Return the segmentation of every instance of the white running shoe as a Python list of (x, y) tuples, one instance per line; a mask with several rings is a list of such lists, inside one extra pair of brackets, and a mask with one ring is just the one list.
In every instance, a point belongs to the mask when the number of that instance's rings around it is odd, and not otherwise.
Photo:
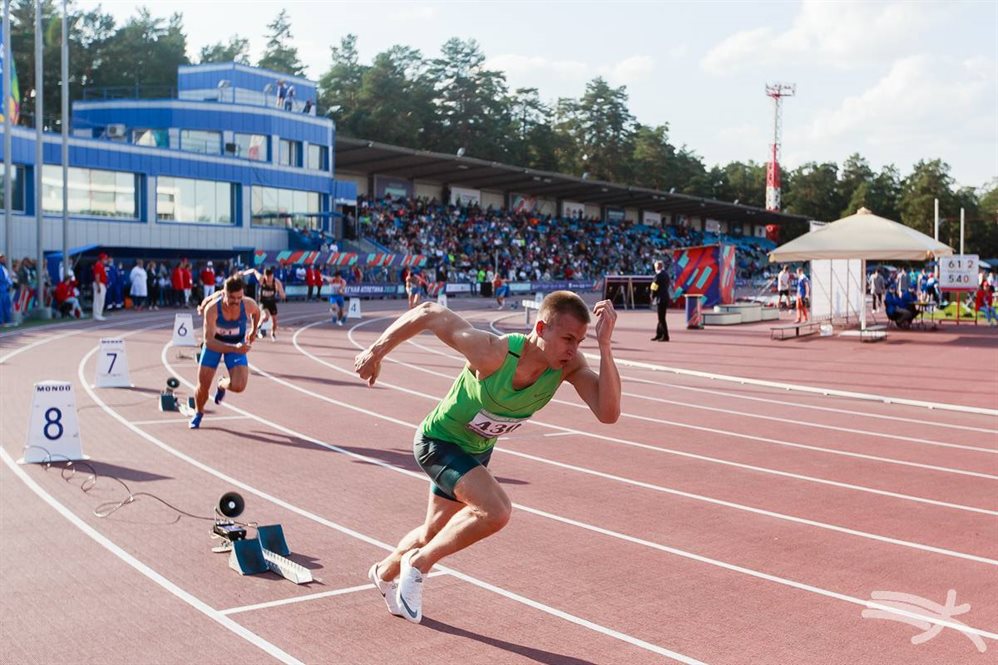
[(397, 600), (397, 590), (398, 584), (396, 580), (389, 582), (382, 580), (378, 574), (377, 570), (378, 564), (376, 563), (370, 568), (368, 576), (374, 584), (383, 597), (390, 613), (396, 616), (403, 616), (403, 611), (398, 607)]
[(421, 605), (423, 586), (423, 574), (411, 564), (411, 559), (418, 550), (410, 550), (401, 558), (401, 568), (397, 591), (397, 609), (402, 610), (401, 616), (414, 623), (420, 623), (422, 618), (422, 609)]

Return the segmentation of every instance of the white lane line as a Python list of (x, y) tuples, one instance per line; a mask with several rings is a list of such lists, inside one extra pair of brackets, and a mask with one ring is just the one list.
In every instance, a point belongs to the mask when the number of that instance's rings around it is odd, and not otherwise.
[(248, 630), (175, 584), (124, 550), (84, 521), (45, 491), (21, 468), (15, 463), (5, 449), (0, 448), (0, 458), (30, 490), (86, 535), (144, 576), (223, 627), (257, 647), (281, 662), (296, 665), (303, 665), (303, 663), (254, 633)]
[[(123, 322), (115, 321), (73, 330), (53, 336), (43, 336), (39, 339), (26, 345), (13, 350), (0, 357), (0, 364), (5, 363), (14, 357), (24, 352), (42, 345), (80, 333), (83, 333), (121, 326)], [(163, 315), (156, 314), (133, 322), (138, 323), (146, 323), (151, 320), (155, 320)], [(170, 321), (164, 317), (163, 322)], [(143, 331), (150, 328), (142, 328)]]
[[(613, 437), (544, 422), (536, 419), (531, 419), (531, 423), (542, 427), (608, 442), (671, 455), (783, 477), (909, 501), (998, 517), (998, 511), (884, 490), (752, 465), (656, 446), (618, 437)], [(378, 385), (411, 394), (421, 398), (436, 401), (435, 397), (380, 380)], [(327, 366), (341, 373), (353, 376), (354, 373), (327, 362), (302, 349), (297, 343), (297, 332), (292, 340), (302, 353)], [(388, 361), (422, 372), (452, 378), (448, 375), (387, 357)], [(363, 348), (352, 338), (353, 330), (370, 322), (366, 321), (355, 325), (349, 332), (350, 341), (358, 348)], [(298, 332), (306, 330), (312, 326), (304, 326)]]
[[(857, 429), (761, 414), (661, 398), (624, 391), (624, 396), (642, 400), (674, 405), (692, 409), (708, 411), (772, 421), (813, 428), (898, 440), (908, 443), (914, 443), (993, 454), (998, 454), (998, 448), (988, 448), (950, 443), (910, 436), (893, 434), (863, 429)], [(462, 358), (442, 350), (408, 339), (409, 343), (428, 352), (464, 362)], [(621, 375), (622, 380), (661, 386), (669, 386), (673, 385)], [(731, 394), (718, 391), (704, 391), (729, 396)], [(773, 400), (759, 400), (771, 405)], [(787, 404), (780, 402), (781, 406)]]
[[(135, 426), (103, 402), (89, 387), (84, 386), (89, 395), (103, 410), (134, 432), (154, 445), (201, 470), (287, 510), (386, 551), (394, 551), (393, 546), (305, 510), (238, 480), (177, 450)], [(568, 613), (444, 566), (438, 565), (439, 570), (476, 586), (493, 592), (516, 602), (651, 652), (691, 665), (702, 665), (701, 661), (695, 659)], [(428, 482), (425, 475), (398, 468), (377, 459), (358, 454), (320, 440), (243, 410), (225, 401), (226, 408), (249, 417), (274, 429), (344, 455)], [(186, 385), (193, 385), (174, 369), (166, 356), (169, 344), (162, 348), (161, 361), (168, 371)], [(94, 348), (80, 363), (79, 372), (82, 379), (83, 363), (98, 349)]]
[[(628, 367), (709, 379), (819, 395), (841, 397), (865, 401), (870, 401), (919, 407), (928, 409), (998, 417), (998, 410), (947, 403), (926, 401), (826, 388), (732, 376), (665, 366), (617, 358), (618, 363)], [(586, 357), (597, 362), (600, 356), (586, 353)]]
[[(264, 609), (268, 609), (302, 602), (306, 602), (363, 591), (376, 589), (373, 583), (369, 583), (350, 587), (293, 597), (221, 610), (222, 614), (229, 615)], [(449, 574), (442, 571), (433, 571), (426, 577), (435, 577)]]
[[(688, 429), (764, 443), (878, 462), (907, 466), (941, 472), (982, 478), (990, 480), (998, 480), (998, 476), (981, 472), (953, 468), (855, 452), (823, 447), (715, 428), (641, 415), (622, 411), (620, 416), (679, 428)], [(708, 407), (697, 407), (693, 405), (629, 393), (622, 393), (627, 396), (653, 400), (658, 402), (671, 403), (725, 413), (739, 413), (723, 409)], [(409, 339), (409, 343), (425, 351), (464, 363), (464, 359), (413, 341)], [(553, 398), (551, 402), (573, 408), (587, 410), (587, 405)], [(446, 378), (448, 375), (425, 368), (414, 367), (425, 373)], [(979, 448), (983, 452), (998, 453), (998, 450)], [(878, 435), (859, 430), (852, 430), (856, 433)], [(772, 420), (787, 422), (779, 418), (768, 418)], [(906, 440), (911, 440), (904, 437), (896, 437)], [(951, 444), (940, 444), (946, 446)]]
[[(998, 434), (998, 429), (977, 427), (958, 424), (925, 420), (909, 417), (896, 416), (792, 402), (781, 402), (781, 406), (842, 414), (846, 415), (888, 420), (947, 429), (957, 429), (992, 434)], [(741, 394), (735, 392), (697, 387), (621, 375), (622, 380), (631, 381), (688, 391), (720, 396), (730, 399), (740, 399), (771, 404), (773, 399)], [(503, 319), (506, 315), (494, 320), (488, 321), (490, 328), (497, 334), (502, 335), (506, 333), (495, 326), (495, 321)], [(731, 381), (744, 384), (750, 380), (737, 377), (730, 377)], [(779, 391), (784, 392), (793, 389), (779, 384)], [(818, 389), (823, 397), (830, 395), (823, 389)], [(598, 360), (598, 356), (593, 356), (589, 354), (591, 358)], [(618, 359), (618, 364), (626, 364)]]
[[(703, 563), (771, 582), (869, 608), (873, 607), (890, 613), (914, 618), (931, 624), (935, 624), (997, 640), (998, 633), (915, 613), (832, 591), (696, 554), (561, 516), (513, 502), (513, 506), (520, 510), (566, 524)], [(415, 429), (415, 425), (341, 401), (337, 401), (269, 375), (257, 367), (258, 372), (276, 382), (325, 401), (378, 418), (403, 425)], [(416, 473), (390, 465), (374, 458), (370, 458), (347, 451), (341, 451), (349, 456), (361, 458), (375, 465), (412, 477), (420, 477)], [(313, 438), (263, 419), (259, 419), (282, 431), (315, 442)], [(327, 364), (301, 348), (297, 340), (298, 334), (311, 326), (304, 326), (291, 338), (296, 347), (306, 355)], [(319, 443), (323, 447), (335, 450), (342, 450), (329, 444)], [(456, 577), (462, 576), (453, 571), (448, 571)], [(355, 325), (350, 332), (359, 327), (361, 323)], [(163, 360), (166, 365), (165, 355)]]
[[(571, 465), (505, 448), (495, 448), (498, 452), (533, 460), (538, 462), (656, 491), (796, 523), (910, 548), (993, 565), (998, 564), (996, 560), (980, 556), (889, 537), (739, 504), (601, 472), (583, 467)], [(258, 368), (253, 368), (260, 375), (287, 387), (322, 401), (415, 430), (418, 425), (404, 421), (340, 401), (280, 379)], [(292, 340), (301, 353), (321, 364), (340, 371), (338, 367), (318, 358), (302, 347), (295, 336)], [(421, 396), (418, 392), (396, 387), (399, 391)], [(380, 381), (379, 385), (393, 387)], [(414, 477), (423, 477), (410, 471)], [(566, 432), (558, 434), (571, 434), (575, 432)]]
[[(185, 417), (179, 418), (154, 419), (150, 420), (132, 420), (131, 422), (136, 425), (148, 425), (171, 424), (175, 425), (180, 424), (187, 425), (190, 419)], [(244, 416), (212, 416), (212, 422), (223, 420), (244, 420), (248, 418)]]

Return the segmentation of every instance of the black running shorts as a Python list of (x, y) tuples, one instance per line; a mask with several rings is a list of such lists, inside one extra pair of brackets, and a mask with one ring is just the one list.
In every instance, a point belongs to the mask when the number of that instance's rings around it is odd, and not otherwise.
[(417, 430), (414, 440), (414, 455), (418, 464), (433, 482), (432, 493), (443, 498), (455, 501), (454, 488), (460, 478), (473, 469), (479, 466), (487, 467), (492, 453), (492, 449), (477, 455), (473, 455), (465, 451), (455, 444), (423, 435), (421, 430)]

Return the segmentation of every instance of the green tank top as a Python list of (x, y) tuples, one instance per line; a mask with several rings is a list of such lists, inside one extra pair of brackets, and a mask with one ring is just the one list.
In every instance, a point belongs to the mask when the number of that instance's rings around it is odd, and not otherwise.
[(480, 454), (492, 449), (500, 435), (508, 434), (520, 427), (525, 420), (551, 400), (562, 380), (562, 371), (549, 368), (532, 384), (520, 390), (513, 389), (513, 377), (527, 337), (521, 334), (508, 334), (506, 338), (508, 345), (507, 355), (500, 369), (483, 380), (479, 380), (467, 364), (455, 381), (447, 395), (423, 421), (421, 429), (424, 436), (454, 443), (470, 454)]

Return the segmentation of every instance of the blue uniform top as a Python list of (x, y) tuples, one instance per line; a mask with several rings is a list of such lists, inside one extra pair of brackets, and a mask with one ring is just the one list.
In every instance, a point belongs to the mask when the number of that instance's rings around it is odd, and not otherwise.
[(239, 344), (245, 342), (246, 331), (248, 318), (246, 314), (245, 303), (240, 301), (240, 313), (238, 318), (234, 320), (228, 320), (224, 318), (223, 311), (222, 302), (220, 299), (216, 305), (217, 309), (216, 328), (215, 339), (220, 342), (232, 344)]
[(797, 285), (797, 293), (799, 297), (807, 297), (807, 286), (809, 283), (809, 279), (806, 275), (802, 275), (798, 280)]

